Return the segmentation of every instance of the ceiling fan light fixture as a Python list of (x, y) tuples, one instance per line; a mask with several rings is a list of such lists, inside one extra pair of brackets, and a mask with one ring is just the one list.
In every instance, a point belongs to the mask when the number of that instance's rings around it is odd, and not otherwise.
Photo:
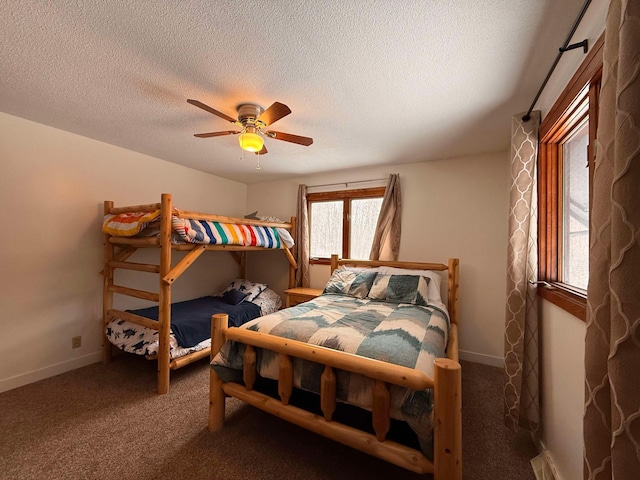
[(262, 150), (264, 143), (264, 141), (262, 137), (256, 133), (249, 131), (247, 131), (239, 135), (239, 143), (242, 149), (251, 152), (258, 152)]

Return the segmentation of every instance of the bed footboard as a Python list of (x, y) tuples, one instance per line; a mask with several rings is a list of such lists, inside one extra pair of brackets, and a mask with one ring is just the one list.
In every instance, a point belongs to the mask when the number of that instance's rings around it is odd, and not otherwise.
[[(459, 363), (449, 359), (440, 358), (435, 361), (434, 380), (416, 370), (314, 345), (238, 328), (227, 329), (227, 314), (217, 314), (212, 317), (212, 337), (211, 360), (218, 352), (226, 339), (246, 344), (243, 374), (244, 384), (222, 382), (212, 368), (210, 374), (209, 430), (216, 431), (224, 426), (225, 395), (235, 397), (297, 425), (417, 473), (433, 473), (436, 480), (461, 480), (461, 369)], [(390, 396), (388, 383), (415, 390), (434, 389), (434, 461), (430, 460), (420, 451), (386, 439), (390, 424)], [(372, 421), (375, 435), (331, 420), (336, 404), (336, 389), (334, 368), (350, 371), (372, 378), (375, 384), (372, 401)], [(320, 401), (323, 417), (288, 404), (293, 386), (293, 372), (291, 366), (291, 357), (302, 358), (325, 366), (321, 379)], [(253, 383), (257, 375), (255, 364), (255, 347), (274, 351), (280, 355), (280, 367), (278, 385), (279, 400), (253, 390)]]

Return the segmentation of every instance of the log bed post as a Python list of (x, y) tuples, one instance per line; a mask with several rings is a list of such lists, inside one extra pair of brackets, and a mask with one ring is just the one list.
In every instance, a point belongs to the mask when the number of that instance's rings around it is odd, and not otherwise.
[[(297, 241), (298, 243), (297, 234), (297, 220), (295, 216), (290, 217), (291, 229), (291, 234), (294, 239), (294, 245), (291, 253), (297, 261), (298, 258), (297, 251)], [(294, 288), (296, 280), (296, 269), (289, 261), (289, 284), (288, 288)]]
[(170, 324), (171, 302), (171, 286), (164, 281), (164, 277), (168, 274), (171, 268), (171, 234), (172, 230), (171, 221), (171, 194), (162, 194), (161, 199), (160, 253), (159, 298), (159, 330), (158, 334), (159, 338), (159, 344), (157, 365), (158, 377), (158, 394), (167, 394), (169, 387), (170, 365)]
[(434, 361), (434, 475), (435, 479), (462, 480), (462, 444), (461, 395), (461, 368), (460, 364), (449, 359), (439, 358)]
[[(109, 241), (110, 235), (106, 233), (103, 235), (104, 249), (103, 289), (102, 347), (102, 359), (103, 363), (111, 362), (112, 356), (111, 344), (106, 335), (106, 327), (110, 319), (108, 311), (113, 308), (113, 292), (110, 290), (113, 285), (113, 269), (110, 264), (114, 257), (114, 252), (115, 246)], [(113, 201), (104, 201), (104, 215), (110, 214), (111, 210), (114, 205)]]
[[(210, 391), (208, 427), (210, 431), (217, 431), (223, 428), (225, 413), (225, 394), (222, 388), (223, 383), (218, 376), (213, 368), (210, 368)], [(228, 314), (213, 314), (211, 322), (211, 338), (210, 363), (220, 350), (225, 341), (225, 337), (228, 326)]]

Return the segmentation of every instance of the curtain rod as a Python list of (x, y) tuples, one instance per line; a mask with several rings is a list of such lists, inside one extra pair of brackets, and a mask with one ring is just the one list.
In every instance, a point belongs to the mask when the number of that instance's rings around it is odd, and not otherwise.
[(581, 9), (562, 47), (560, 47), (554, 62), (551, 67), (526, 114), (522, 117), (522, 121), (526, 122), (530, 120), (530, 115), (534, 107), (558, 63), (563, 53), (569, 50), (582, 47), (586, 55), (588, 48), (588, 40), (586, 39), (581, 42), (569, 45), (569, 43), (584, 15), (591, 1), (592, 0), (586, 0)]
[(365, 180), (346, 182), (341, 182), (325, 184), (313, 185), (308, 185), (307, 188), (313, 188), (331, 186), (345, 185), (345, 187), (347, 187), (351, 184), (367, 183), (371, 182), (388, 180), (388, 177), (384, 178), (376, 179)]

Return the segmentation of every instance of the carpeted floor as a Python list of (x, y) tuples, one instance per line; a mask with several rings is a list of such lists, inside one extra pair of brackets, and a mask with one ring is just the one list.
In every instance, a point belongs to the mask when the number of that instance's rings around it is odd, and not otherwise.
[[(155, 363), (124, 354), (108, 365), (96, 364), (0, 394), (0, 479), (32, 479), (210, 479), (305, 480), (328, 479), (423, 479), (431, 477), (414, 474), (290, 424), (234, 399), (228, 399), (225, 429), (215, 434), (206, 429), (208, 401), (208, 365), (206, 360), (173, 372), (170, 392), (163, 396), (156, 395)], [(463, 470), (465, 479), (482, 480), (535, 479), (529, 462), (537, 453), (528, 436), (512, 434), (502, 423), (502, 369), (463, 361)]]

